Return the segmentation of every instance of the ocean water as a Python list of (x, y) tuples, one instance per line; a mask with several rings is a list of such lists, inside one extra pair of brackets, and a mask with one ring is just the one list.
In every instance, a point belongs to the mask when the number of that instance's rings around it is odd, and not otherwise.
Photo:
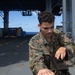
[(38, 33), (39, 32), (26, 32), (26, 35), (34, 35)]

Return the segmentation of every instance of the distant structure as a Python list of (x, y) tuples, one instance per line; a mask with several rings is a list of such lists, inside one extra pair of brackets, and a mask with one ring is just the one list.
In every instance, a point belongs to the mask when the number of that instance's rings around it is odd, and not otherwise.
[(22, 27), (10, 27), (12, 28), (8, 28), (8, 32), (9, 33), (5, 34), (4, 28), (0, 28), (0, 37), (9, 38), (7, 37), (14, 38), (21, 37), (25, 37), (26, 36), (26, 32), (24, 31), (23, 31)]
[(63, 26), (56, 26), (56, 29), (61, 30), (59, 31), (63, 32)]
[(18, 37), (22, 36), (23, 29), (20, 27), (18, 27), (17, 30), (17, 35)]

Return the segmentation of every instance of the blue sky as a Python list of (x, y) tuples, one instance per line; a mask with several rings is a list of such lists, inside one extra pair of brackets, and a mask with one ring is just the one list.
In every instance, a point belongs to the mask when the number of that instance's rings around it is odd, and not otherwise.
[[(32, 16), (22, 16), (22, 12), (20, 11), (10, 11), (9, 14), (9, 27), (22, 27), (23, 31), (30, 32), (38, 32), (39, 31), (38, 24), (37, 14), (34, 12), (33, 11)], [(58, 25), (63, 25), (61, 24), (62, 20), (62, 16), (56, 16), (55, 19), (56, 17), (55, 22), (55, 27)], [(0, 28), (3, 28), (3, 20), (0, 16)]]

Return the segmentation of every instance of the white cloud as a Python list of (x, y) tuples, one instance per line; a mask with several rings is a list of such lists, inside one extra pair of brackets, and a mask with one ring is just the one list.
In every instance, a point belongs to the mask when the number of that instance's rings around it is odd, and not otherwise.
[(32, 12), (32, 16), (33, 15), (37, 16), (36, 12)]

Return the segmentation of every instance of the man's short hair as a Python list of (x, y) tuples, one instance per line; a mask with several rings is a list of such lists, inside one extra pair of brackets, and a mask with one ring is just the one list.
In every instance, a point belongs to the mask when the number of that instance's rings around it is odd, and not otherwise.
[(55, 17), (53, 13), (49, 11), (45, 11), (41, 12), (38, 16), (38, 20), (40, 24), (43, 22), (47, 22), (51, 23), (54, 22)]

